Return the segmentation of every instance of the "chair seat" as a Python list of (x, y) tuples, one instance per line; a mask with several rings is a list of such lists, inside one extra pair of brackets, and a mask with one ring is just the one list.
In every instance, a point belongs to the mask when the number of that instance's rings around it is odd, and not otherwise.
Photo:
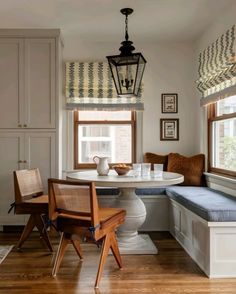
[[(59, 230), (65, 230), (65, 228), (71, 232), (69, 233), (77, 233), (77, 231), (80, 231), (80, 227), (78, 230), (78, 225), (82, 227), (90, 227), (91, 225), (91, 217), (79, 215), (77, 215), (74, 213), (69, 213), (68, 211), (65, 213), (61, 212), (58, 216), (58, 220), (57, 224)], [(98, 215), (99, 215), (100, 223), (100, 229), (102, 230), (107, 228), (108, 227), (116, 227), (124, 221), (126, 212), (122, 209), (116, 208), (99, 208)]]
[(42, 195), (26, 200), (25, 203), (38, 203), (36, 204), (43, 203), (41, 204), (45, 203), (48, 204), (48, 195)]
[[(122, 215), (125, 215), (125, 210), (117, 208), (99, 208), (98, 214), (99, 216), (100, 222), (101, 224), (105, 222), (110, 220), (111, 218)], [(68, 218), (78, 220), (83, 220), (92, 222), (91, 221), (91, 217), (89, 216), (84, 216), (80, 214), (77, 214), (73, 212), (70, 213), (68, 210), (65, 212), (62, 211), (64, 210), (59, 210), (60, 212), (59, 217), (66, 218)]]
[(125, 210), (117, 208), (100, 208), (99, 210), (99, 214), (101, 229), (103, 229), (108, 225), (110, 226), (113, 222), (117, 224), (118, 221), (120, 223), (124, 221), (125, 215), (126, 214)]
[(47, 214), (48, 212), (48, 195), (42, 195), (40, 196), (39, 196), (25, 200), (22, 202), (18, 204), (16, 202), (16, 213), (19, 214)]

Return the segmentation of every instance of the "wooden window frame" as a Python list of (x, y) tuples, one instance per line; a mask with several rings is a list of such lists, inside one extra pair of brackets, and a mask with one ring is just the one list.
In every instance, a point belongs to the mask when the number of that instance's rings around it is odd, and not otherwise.
[[(79, 163), (78, 160), (78, 131), (79, 125), (83, 125), (88, 124), (88, 125), (95, 124), (100, 125), (98, 124), (107, 125), (113, 124), (118, 125), (124, 124), (127, 125), (131, 125), (131, 140), (132, 138), (131, 147), (131, 154), (132, 162), (126, 164), (130, 164), (130, 165), (136, 161), (136, 122), (137, 116), (136, 111), (131, 111), (131, 120), (121, 120), (123, 121), (115, 120), (106, 120), (102, 121), (92, 120), (85, 121), (79, 120), (79, 111), (75, 110), (74, 113), (74, 168), (77, 169), (95, 169), (97, 164), (93, 163)], [(110, 165), (114, 164), (116, 163), (110, 163)]]
[(212, 166), (212, 155), (213, 141), (212, 143), (213, 136), (212, 131), (213, 127), (213, 122), (218, 121), (224, 120), (232, 118), (236, 118), (236, 113), (225, 114), (218, 116), (217, 115), (217, 102), (211, 104), (207, 106), (208, 124), (208, 171), (217, 174), (233, 178), (236, 178), (236, 172), (234, 171), (227, 170), (218, 168)]

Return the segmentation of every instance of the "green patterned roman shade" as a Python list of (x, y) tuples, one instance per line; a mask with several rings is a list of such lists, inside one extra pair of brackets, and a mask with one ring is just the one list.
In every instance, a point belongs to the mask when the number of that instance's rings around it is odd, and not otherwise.
[(199, 78), (197, 81), (197, 89), (201, 92), (202, 96), (201, 101), (201, 105), (205, 105), (230, 96), (236, 94), (236, 39), (235, 24), (213, 43), (200, 53), (199, 58), (199, 69), (198, 67)]
[(66, 101), (67, 109), (94, 110), (143, 110), (143, 105), (141, 97), (132, 97), (126, 98), (117, 97), (117, 94), (115, 86), (113, 82), (109, 66), (107, 62), (66, 62)]

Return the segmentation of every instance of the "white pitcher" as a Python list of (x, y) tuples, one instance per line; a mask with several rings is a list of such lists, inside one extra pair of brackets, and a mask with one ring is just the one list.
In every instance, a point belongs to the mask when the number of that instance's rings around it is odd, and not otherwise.
[(109, 175), (108, 174), (109, 172), (108, 157), (103, 157), (95, 156), (94, 155), (93, 160), (97, 165), (97, 171), (98, 175), (103, 176)]

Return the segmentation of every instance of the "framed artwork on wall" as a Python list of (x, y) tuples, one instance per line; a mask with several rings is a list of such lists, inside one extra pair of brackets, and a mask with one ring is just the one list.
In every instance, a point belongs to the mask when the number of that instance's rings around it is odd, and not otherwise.
[(175, 141), (179, 140), (179, 119), (175, 118), (173, 119), (169, 119), (160, 119), (160, 140), (163, 141)]
[(162, 113), (177, 113), (178, 111), (178, 94), (174, 93), (172, 94), (162, 94), (162, 100), (161, 98), (162, 104), (161, 102), (162, 108)]

